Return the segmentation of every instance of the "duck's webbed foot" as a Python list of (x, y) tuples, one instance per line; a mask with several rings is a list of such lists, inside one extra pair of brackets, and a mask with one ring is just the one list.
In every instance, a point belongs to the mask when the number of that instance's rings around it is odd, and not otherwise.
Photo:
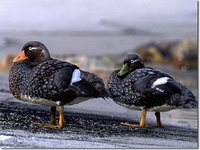
[(146, 124), (144, 125), (140, 125), (140, 123), (138, 124), (134, 124), (127, 122), (120, 122), (120, 126), (121, 125), (132, 127), (142, 127), (147, 128), (150, 127)]
[(43, 128), (60, 128), (60, 130), (63, 126), (64, 122), (64, 108), (63, 106), (59, 106), (59, 111), (58, 109), (59, 115), (59, 121), (56, 121), (56, 107), (51, 107), (51, 119), (50, 123), (43, 123), (33, 122), (32, 125), (36, 125)]
[(143, 110), (141, 116), (141, 118), (139, 124), (133, 124), (126, 122), (122, 122), (119, 124), (131, 127), (141, 127), (148, 128), (149, 127), (146, 123), (146, 119), (147, 111), (145, 110)]

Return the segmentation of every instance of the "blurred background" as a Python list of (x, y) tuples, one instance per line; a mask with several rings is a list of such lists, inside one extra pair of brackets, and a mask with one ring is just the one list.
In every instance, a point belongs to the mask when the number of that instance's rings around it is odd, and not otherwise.
[[(50, 0), (17, 0), (13, 1), (9, 0), (0, 0), (0, 63), (1, 79), (0, 88), (8, 88), (7, 83), (8, 72), (12, 64), (11, 61), (19, 52), (25, 43), (32, 40), (43, 42), (50, 51), (52, 57), (77, 64), (80, 68), (86, 70), (96, 73), (103, 78), (106, 84), (111, 72), (121, 66), (123, 56), (128, 53), (135, 52), (141, 55), (147, 66), (151, 66), (160, 68), (172, 75), (176, 79), (186, 86), (190, 88), (197, 97), (198, 65), (197, 26), (197, 0), (142, 0), (138, 1), (134, 0)], [(94, 104), (89, 103), (84, 108), (93, 109)], [(78, 106), (82, 107), (82, 103)]]

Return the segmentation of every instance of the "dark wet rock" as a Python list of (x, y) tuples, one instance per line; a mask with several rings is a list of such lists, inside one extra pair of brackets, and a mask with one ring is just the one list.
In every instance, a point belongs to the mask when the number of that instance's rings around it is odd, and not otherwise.
[(134, 111), (134, 112), (119, 106), (114, 103), (103, 100), (90, 101), (71, 107), (65, 107), (65, 123), (63, 129), (51, 129), (41, 128), (32, 124), (32, 122), (48, 122), (50, 119), (50, 111), (48, 106), (34, 105), (29, 103), (25, 103), (15, 99), (10, 92), (8, 86), (8, 79), (7, 74), (0, 74), (0, 131), (0, 147), (41, 148), (170, 148), (197, 148), (198, 137), (197, 126), (197, 116), (196, 112), (188, 111), (172, 111), (168, 113), (162, 113), (162, 120), (165, 127), (161, 129), (155, 128), (155, 118), (153, 114), (148, 113), (147, 120), (151, 127), (148, 129), (134, 127), (130, 127), (119, 125), (120, 122), (128, 121), (134, 123), (138, 123), (140, 112)]
[[(7, 97), (0, 100), (0, 130), (0, 145), (3, 147), (24, 147), (28, 148), (32, 147), (37, 148), (61, 148), (80, 147), (91, 148), (100, 147), (109, 148), (113, 147), (118, 148), (122, 147), (143, 148), (175, 147), (178, 148), (193, 148), (197, 147), (197, 141), (198, 135), (196, 129), (184, 128), (172, 126), (168, 126), (160, 129), (153, 126), (147, 129), (143, 128), (122, 126), (120, 122), (130, 121), (120, 117), (104, 116), (92, 114), (80, 113), (72, 112), (66, 109), (65, 110), (65, 123), (63, 129), (56, 129), (42, 128), (32, 124), (34, 122), (48, 122), (50, 118), (50, 114), (49, 107), (38, 105), (34, 105), (26, 103), (22, 103), (14, 99), (11, 94), (7, 94)], [(5, 140), (1, 139), (1, 136), (9, 138)], [(133, 122), (131, 123), (137, 123), (137, 121)]]

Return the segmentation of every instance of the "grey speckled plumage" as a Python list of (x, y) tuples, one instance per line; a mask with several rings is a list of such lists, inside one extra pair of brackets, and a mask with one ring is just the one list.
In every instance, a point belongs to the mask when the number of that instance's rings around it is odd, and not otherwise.
[[(73, 100), (77, 98), (81, 98), (80, 102), (91, 98), (102, 97), (106, 97), (108, 96), (103, 82), (101, 78), (96, 75), (95, 74), (80, 70), (77, 66), (67, 62), (57, 60), (50, 58), (46, 59), (48, 60), (44, 60), (38, 64), (33, 63), (29, 60), (25, 60), (14, 64), (10, 71), (9, 78), (9, 86), (11, 91), (15, 97), (22, 100), (27, 99), (32, 99), (31, 102), (36, 102), (35, 99), (40, 99), (40, 104), (54, 105), (58, 105), (73, 104)], [(81, 80), (71, 85), (70, 83), (72, 79), (72, 75), (75, 69), (78, 69), (80, 72), (80, 76)], [(50, 102), (42, 102), (42, 99), (48, 101)], [(55, 102), (60, 102), (58, 103)]]
[[(36, 41), (30, 41), (25, 44), (17, 57), (15, 57), (13, 61), (14, 63), (9, 73), (9, 87), (13, 95), (18, 99), (28, 102), (44, 105), (51, 106), (51, 119), (50, 124), (44, 124), (40, 126), (44, 127), (57, 128), (62, 128), (64, 123), (64, 105), (71, 105), (80, 103), (89, 99), (98, 97), (107, 98), (108, 94), (106, 90), (103, 82), (101, 78), (94, 74), (80, 70), (79, 67), (70, 63), (53, 59), (51, 58), (48, 50), (43, 43)], [(58, 123), (56, 120), (56, 107), (58, 105), (59, 119)]]
[[(110, 76), (107, 87), (110, 94), (114, 101), (119, 104), (128, 108), (136, 110), (140, 110), (142, 111), (140, 120), (137, 126), (142, 127), (147, 127), (146, 120), (147, 111), (154, 111), (156, 117), (157, 127), (162, 127), (161, 119), (160, 116), (160, 112), (167, 111), (179, 108), (186, 108), (190, 109), (197, 108), (197, 102), (192, 92), (187, 88), (180, 83), (176, 81), (169, 75), (158, 69), (145, 67), (143, 62), (140, 57), (136, 54), (130, 54), (125, 57), (121, 69), (113, 72)], [(126, 123), (122, 123), (123, 125), (136, 126), (132, 124)]]
[[(115, 101), (117, 103), (121, 105), (123, 105), (129, 108), (133, 105), (141, 107), (141, 108), (150, 109), (153, 107), (164, 105), (168, 105), (173, 107), (176, 108), (195, 108), (197, 107), (197, 103), (195, 99), (195, 97), (189, 89), (185, 87), (180, 83), (176, 81), (171, 77), (167, 74), (165, 73), (160, 70), (153, 68), (141, 68), (131, 72), (126, 76), (122, 78), (118, 77), (119, 70), (114, 71), (111, 75), (108, 82), (108, 90)], [(168, 77), (169, 79), (167, 83), (165, 84), (159, 85), (154, 88), (151, 87), (154, 82), (161, 77)], [(161, 89), (160, 91), (156, 89), (157, 88)]]

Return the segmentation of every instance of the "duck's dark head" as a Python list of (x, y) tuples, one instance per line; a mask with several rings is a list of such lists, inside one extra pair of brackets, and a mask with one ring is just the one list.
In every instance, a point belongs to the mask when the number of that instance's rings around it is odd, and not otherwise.
[(140, 57), (136, 54), (129, 54), (127, 55), (126, 55), (124, 59), (123, 64), (118, 74), (119, 77), (120, 75), (120, 77), (125, 75), (132, 71), (137, 70), (135, 69), (143, 68), (144, 66), (144, 64)]
[(50, 55), (48, 50), (43, 43), (36, 41), (29, 41), (31, 42), (27, 42), (23, 47), (21, 51), (18, 56), (13, 59), (13, 62), (20, 62), (25, 60), (29, 60), (31, 63), (36, 65), (41, 63), (49, 59), (50, 59)]

